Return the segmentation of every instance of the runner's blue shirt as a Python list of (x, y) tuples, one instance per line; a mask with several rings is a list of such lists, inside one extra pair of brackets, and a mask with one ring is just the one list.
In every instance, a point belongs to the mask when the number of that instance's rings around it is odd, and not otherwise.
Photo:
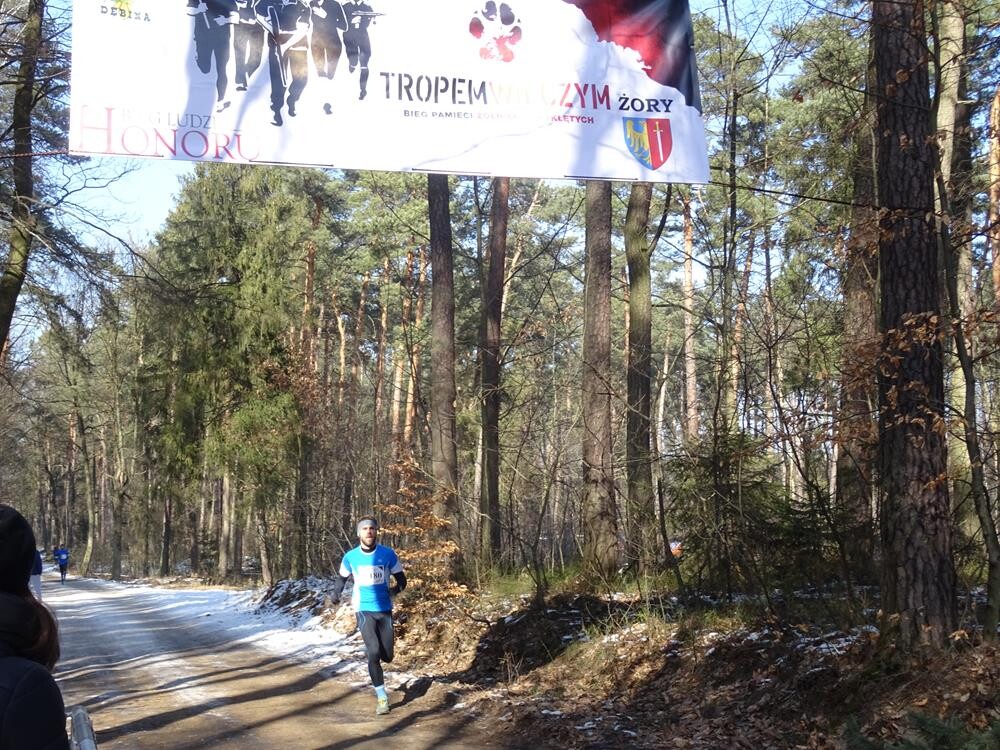
[(345, 554), (341, 563), (339, 574), (344, 578), (353, 575), (354, 581), (352, 597), (352, 605), (355, 611), (384, 612), (392, 611), (392, 604), (389, 592), (389, 574), (401, 573), (403, 568), (396, 553), (390, 548), (377, 544), (371, 552), (366, 552), (359, 546), (352, 549)]

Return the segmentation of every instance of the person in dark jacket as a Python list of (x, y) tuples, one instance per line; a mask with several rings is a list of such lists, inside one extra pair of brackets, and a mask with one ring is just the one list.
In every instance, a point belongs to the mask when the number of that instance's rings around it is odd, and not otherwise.
[(43, 570), (43, 564), (41, 555), (36, 548), (30, 578), (30, 588), (36, 599), (42, 600), (41, 578)]
[(59, 655), (58, 633), (55, 619), (46, 607), (32, 596), (28, 585), (35, 553), (35, 539), (29, 523), (14, 508), (0, 503), (0, 750), (69, 750), (64, 704), (58, 687), (51, 674)]

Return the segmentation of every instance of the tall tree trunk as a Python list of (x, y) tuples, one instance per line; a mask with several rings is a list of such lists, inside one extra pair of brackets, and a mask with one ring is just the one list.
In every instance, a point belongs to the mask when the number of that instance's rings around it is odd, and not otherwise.
[(383, 461), (385, 457), (383, 449), (385, 432), (384, 397), (385, 368), (388, 340), (388, 299), (390, 262), (388, 257), (383, 259), (381, 282), (378, 287), (379, 305), (380, 314), (377, 347), (374, 371), (373, 397), (374, 401), (371, 449), (371, 497), (379, 497), (381, 493), (384, 468)]
[(232, 535), (233, 531), (231, 523), (232, 516), (231, 509), (233, 502), (233, 485), (231, 471), (227, 466), (224, 470), (221, 482), (221, 521), (219, 533), (217, 573), (218, 577), (224, 579), (229, 575), (232, 567), (230, 553), (232, 546)]
[[(736, 302), (732, 320), (731, 350), (728, 359), (730, 372), (728, 380), (732, 385), (732, 401), (734, 412), (733, 424), (739, 424), (741, 416), (735, 413), (741, 387), (747, 389), (743, 373), (744, 341), (744, 329), (747, 316), (747, 302), (749, 295), (749, 284), (752, 270), (756, 239), (756, 234), (751, 234), (747, 243), (747, 250), (744, 260), (744, 267), (736, 293)], [(742, 410), (742, 418), (748, 423), (750, 418), (750, 410), (746, 408)], [(742, 431), (749, 431), (749, 425), (745, 423), (736, 428)], [(745, 395), (744, 402), (749, 404), (749, 399)]]
[(274, 583), (274, 576), (273, 572), (275, 564), (268, 524), (265, 510), (261, 507), (257, 512), (256, 526), (258, 550), (260, 555), (262, 582), (265, 588), (270, 588)]
[(393, 447), (393, 470), (392, 489), (394, 493), (398, 486), (398, 465), (404, 457), (402, 414), (405, 402), (403, 379), (407, 364), (411, 360), (409, 356), (411, 339), (410, 327), (413, 296), (413, 285), (415, 257), (412, 246), (407, 252), (405, 272), (401, 281), (401, 333), (393, 352), (394, 368), (390, 422)]
[(627, 555), (631, 563), (635, 563), (640, 571), (645, 571), (655, 560), (656, 520), (652, 478), (652, 457), (650, 447), (651, 374), (652, 366), (652, 308), (650, 267), (652, 250), (648, 237), (648, 225), (652, 191), (652, 183), (635, 183), (631, 188), (625, 227), (625, 246), (628, 269), (629, 291), (629, 310), (626, 435), (626, 465), (629, 512)]
[(727, 114), (727, 137), (729, 141), (729, 149), (727, 170), (728, 214), (723, 233), (723, 253), (720, 284), (721, 298), (719, 344), (718, 382), (713, 422), (713, 433), (717, 436), (728, 435), (736, 427), (737, 382), (734, 377), (733, 361), (738, 354), (733, 338), (735, 315), (733, 307), (734, 290), (736, 281), (736, 263), (738, 243), (737, 144), (739, 93), (734, 90)]
[(148, 441), (144, 445), (144, 476), (145, 482), (144, 503), (145, 507), (142, 516), (142, 559), (141, 568), (143, 577), (151, 576), (152, 564), (153, 510), (155, 506), (157, 493), (157, 482), (153, 466), (155, 458), (155, 452)]
[[(238, 496), (234, 487), (234, 496), (233, 501), (230, 505), (230, 511), (231, 515), (230, 526), (232, 530), (232, 550), (230, 554), (230, 558), (233, 562), (232, 573), (238, 578), (242, 576), (244, 572), (243, 564), (244, 552), (244, 524), (241, 523), (239, 508)], [(252, 521), (249, 514), (245, 522), (248, 529)]]
[(1000, 310), (1000, 85), (998, 85), (993, 97), (990, 109), (988, 136), (989, 170), (987, 228), (986, 233), (989, 245), (989, 255), (992, 265), (994, 309)]
[(936, 83), (938, 115), (938, 161), (937, 192), (940, 220), (938, 224), (940, 251), (945, 263), (948, 310), (956, 359), (951, 403), (960, 418), (962, 440), (955, 439), (950, 443), (949, 466), (955, 487), (969, 488), (987, 555), (987, 601), (983, 621), (985, 636), (995, 639), (1000, 618), (1000, 540), (984, 472), (984, 459), (980, 439), (973, 339), (970, 334), (974, 307), (972, 288), (972, 176), (971, 109), (965, 101), (967, 75), (964, 7), (955, 2), (935, 4), (941, 16), (932, 16), (937, 22), (938, 79)]
[(291, 535), (291, 554), (289, 575), (293, 579), (305, 578), (309, 570), (307, 558), (308, 520), (308, 502), (309, 482), (312, 460), (312, 440), (303, 427), (296, 437), (297, 459), (297, 470), (292, 502)]
[(432, 471), (435, 484), (435, 513), (457, 529), (457, 494), (458, 474), (457, 461), (455, 357), (455, 308), (450, 209), (450, 196), (447, 175), (428, 174), (428, 195), (431, 248), (432, 295), (431, 350), (432, 381), (431, 386), (431, 441)]
[(937, 257), (934, 229), (933, 156), (929, 123), (930, 100), (923, 3), (875, 0), (873, 15), (878, 104), (877, 151), (878, 193), (883, 210), (879, 238), (881, 297), (881, 325), (886, 348), (879, 369), (879, 416), (881, 505), (883, 632), (907, 651), (922, 645), (944, 647), (957, 619), (950, 508), (946, 468), (943, 367), (940, 339)]
[(499, 561), (501, 552), (501, 526), (499, 478), (500, 468), (500, 437), (499, 424), (501, 401), (501, 317), (503, 303), (509, 210), (509, 178), (494, 178), (490, 221), (487, 266), (481, 336), (481, 363), (483, 466), (481, 509), (484, 521), (484, 538), (489, 561), (494, 565)]
[(583, 561), (591, 573), (607, 580), (616, 572), (619, 560), (613, 474), (610, 365), (611, 343), (611, 186), (609, 181), (589, 180), (586, 184), (586, 272), (584, 301), (583, 367), (581, 389), (583, 424), (582, 452), (583, 470)]
[(190, 568), (193, 572), (199, 570), (201, 565), (201, 548), (197, 508), (192, 504), (187, 509), (187, 526), (189, 537), (189, 554)]
[[(299, 361), (301, 385), (299, 390), (305, 417), (296, 437), (297, 459), (297, 471), (292, 505), (291, 554), (290, 578), (297, 579), (305, 577), (309, 568), (308, 554), (309, 526), (308, 504), (315, 446), (312, 427), (317, 422), (315, 418), (318, 405), (315, 400), (315, 328), (314, 319), (316, 264), (317, 247), (314, 240), (310, 239), (305, 243), (306, 263), (299, 340), (301, 355)], [(313, 232), (318, 231), (322, 219), (323, 209), (321, 199), (315, 198), (311, 223)]]
[(67, 457), (64, 481), (64, 502), (60, 522), (63, 532), (61, 545), (70, 548), (75, 544), (75, 531), (73, 522), (76, 508), (76, 489), (78, 456), (77, 425), (74, 417), (69, 419), (69, 438), (67, 448)]
[[(841, 366), (842, 378), (837, 424), (838, 450), (835, 497), (837, 514), (845, 519), (845, 540), (850, 568), (847, 575), (855, 581), (869, 581), (875, 577), (874, 550), (874, 468), (877, 427), (875, 416), (878, 396), (876, 376), (878, 253), (878, 222), (874, 162), (874, 96), (865, 96), (852, 154), (853, 204), (841, 282), (844, 305), (844, 325), (845, 335)], [(874, 93), (875, 71), (870, 52), (867, 90)]]
[[(356, 429), (357, 399), (356, 395), (360, 392), (361, 364), (361, 344), (364, 331), (365, 309), (367, 302), (367, 294), (370, 277), (367, 271), (363, 276), (355, 318), (355, 325), (353, 333), (351, 373), (348, 385), (347, 407), (343, 414), (343, 429), (345, 435), (354, 435)], [(359, 452), (352, 440), (341, 452), (345, 461), (342, 487), (341, 510), (343, 536), (347, 541), (352, 540), (349, 532), (354, 509), (354, 492), (356, 477), (356, 464)]]
[(20, 36), (21, 46), (16, 77), (14, 83), (14, 97), (10, 126), (13, 137), (13, 193), (10, 197), (9, 245), (8, 254), (0, 276), (0, 362), (8, 349), (10, 330), (17, 301), (28, 271), (29, 258), (38, 224), (34, 209), (32, 114), (36, 100), (35, 84), (38, 59), (42, 43), (42, 29), (45, 5), (43, 0), (29, 0)]
[(347, 335), (343, 312), (339, 307), (336, 292), (331, 295), (331, 308), (338, 332), (338, 362), (337, 393), (338, 413), (342, 416), (347, 379)]
[(46, 436), (42, 444), (44, 468), (47, 484), (47, 491), (42, 516), (45, 522), (42, 528), (43, 542), (43, 548), (49, 551), (56, 542), (60, 535), (57, 514), (58, 500), (57, 483), (53, 463), (51, 438)]
[(958, 252), (952, 247), (948, 225), (942, 221), (940, 228), (947, 266), (947, 277), (951, 316), (956, 322), (954, 329), (954, 341), (964, 383), (962, 421), (968, 459), (971, 492), (987, 554), (987, 603), (983, 619), (984, 635), (991, 639), (997, 638), (997, 627), (1000, 622), (1000, 540), (985, 479), (983, 458), (977, 425), (978, 414), (974, 362), (964, 324), (960, 316), (959, 263)]
[(425, 293), (429, 259), (426, 247), (422, 246), (419, 250), (419, 271), (417, 276), (413, 320), (413, 325), (409, 330), (418, 334), (407, 337), (407, 349), (409, 364), (405, 403), (402, 442), (407, 456), (412, 456), (414, 452), (413, 434), (417, 420), (417, 404), (419, 396), (422, 350), (421, 339), (419, 335), (423, 325), (426, 297)]
[[(956, 157), (960, 136), (956, 127), (961, 95), (965, 49), (965, 29), (964, 10), (956, 0), (942, 0), (931, 4), (935, 80), (933, 105), (935, 110), (935, 143), (937, 151), (938, 185), (935, 206), (939, 216), (951, 212), (945, 206), (956, 207), (955, 192), (956, 184), (952, 182), (953, 163)], [(951, 499), (954, 509), (968, 507), (970, 476), (969, 454), (963, 441), (961, 425), (948, 432), (948, 464), (951, 483)], [(962, 325), (957, 317), (944, 325), (947, 375), (945, 379), (948, 389), (946, 397), (951, 413), (962, 415), (964, 408), (966, 383), (955, 349), (953, 326)], [(959, 293), (964, 305), (971, 285), (971, 247), (956, 241), (951, 248), (941, 247), (939, 267), (942, 271), (942, 289), (943, 311), (948, 311), (948, 283), (943, 272), (947, 265), (954, 262)], [(957, 519), (960, 525), (966, 525), (967, 516)], [(961, 221), (960, 217), (951, 214), (950, 220)], [(945, 253), (955, 253), (955, 259), (946, 257)], [(960, 173), (957, 177), (960, 184), (964, 178)], [(952, 233), (953, 240), (962, 235)]]
[(173, 540), (173, 517), (174, 513), (173, 500), (173, 493), (169, 488), (164, 494), (163, 500), (162, 519), (162, 529), (160, 543), (160, 552), (159, 575), (164, 577), (170, 574), (171, 560), (171, 551)]
[(111, 580), (118, 581), (122, 579), (122, 569), (124, 549), (124, 530), (127, 522), (126, 517), (126, 494), (117, 494), (113, 511), (111, 539)]
[(697, 382), (697, 367), (695, 349), (694, 307), (695, 303), (693, 272), (693, 224), (690, 193), (683, 198), (684, 273), (683, 282), (684, 309), (683, 314), (684, 337), (683, 352), (684, 364), (683, 437), (688, 444), (697, 439), (699, 431), (699, 416)]
[(88, 576), (95, 546), (98, 522), (96, 497), (97, 489), (95, 458), (91, 456), (86, 436), (86, 431), (81, 412), (78, 405), (74, 404), (74, 415), (77, 427), (76, 431), (83, 468), (87, 525), (85, 549), (79, 567), (79, 571), (82, 576)]
[(762, 399), (765, 418), (765, 434), (770, 444), (776, 447), (782, 445), (784, 439), (778, 428), (778, 415), (781, 410), (781, 397), (783, 390), (783, 385), (777, 376), (778, 350), (778, 342), (776, 308), (773, 291), (773, 273), (772, 256), (773, 242), (770, 228), (765, 228), (763, 247), (764, 275), (763, 323), (766, 358), (766, 385)]

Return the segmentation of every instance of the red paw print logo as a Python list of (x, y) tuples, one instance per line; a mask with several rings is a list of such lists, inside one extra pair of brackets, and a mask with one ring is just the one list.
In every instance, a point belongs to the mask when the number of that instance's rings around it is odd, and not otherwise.
[(479, 53), (483, 59), (510, 62), (514, 57), (513, 46), (523, 37), (518, 19), (508, 4), (502, 2), (499, 6), (491, 0), (482, 9), (475, 12), (470, 22), (469, 29), (471, 34), (482, 42)]

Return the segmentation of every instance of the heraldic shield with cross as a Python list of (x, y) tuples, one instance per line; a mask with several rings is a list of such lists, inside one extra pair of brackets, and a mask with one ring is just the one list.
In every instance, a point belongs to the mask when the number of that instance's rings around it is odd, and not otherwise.
[(661, 118), (624, 118), (623, 123), (625, 140), (632, 155), (647, 168), (655, 170), (668, 161), (672, 148), (672, 138), (669, 119)]

